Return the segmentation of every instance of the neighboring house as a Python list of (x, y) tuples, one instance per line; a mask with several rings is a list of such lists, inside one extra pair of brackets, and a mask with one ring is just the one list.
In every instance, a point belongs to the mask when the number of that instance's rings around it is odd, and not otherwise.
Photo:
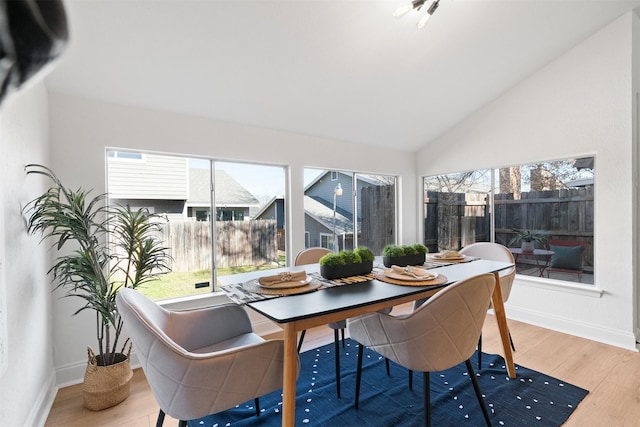
[[(151, 212), (166, 214), (169, 220), (183, 220), (189, 218), (201, 220), (210, 220), (211, 192), (211, 182), (209, 169), (189, 168), (187, 158), (174, 156), (166, 156), (141, 153), (110, 151), (108, 157), (108, 190), (112, 203), (127, 204), (133, 208), (147, 207)], [(250, 209), (260, 206), (258, 200), (227, 173), (223, 170), (218, 170), (215, 175), (216, 189), (216, 220), (248, 220)]]
[[(305, 187), (305, 247), (319, 246), (332, 248), (333, 224), (333, 215), (334, 193), (339, 184), (342, 189), (342, 195), (335, 195), (336, 217), (335, 231), (339, 241), (340, 249), (353, 247), (354, 226), (356, 234), (361, 231), (362, 209), (362, 198), (358, 197), (357, 209), (354, 209), (353, 184), (353, 175), (337, 171), (326, 171), (317, 177)], [(356, 191), (361, 195), (364, 188), (384, 186), (389, 183), (371, 176), (356, 175)]]
[[(354, 199), (351, 195), (353, 184), (353, 175), (337, 171), (325, 171), (305, 187), (304, 207), (305, 215), (305, 247), (320, 247), (333, 248), (334, 222), (334, 213), (333, 209), (334, 197), (334, 192), (339, 183), (343, 194), (335, 197), (336, 208), (335, 215), (335, 233), (338, 238), (340, 249), (353, 247)], [(284, 199), (280, 197), (275, 197), (256, 215), (256, 219), (278, 219), (278, 229), (284, 229)], [(383, 181), (358, 175), (357, 182), (358, 191), (366, 187), (388, 185)], [(358, 213), (355, 223), (359, 232), (362, 208), (358, 205)]]
[[(250, 210), (259, 206), (259, 201), (247, 190), (234, 179), (225, 170), (215, 170), (215, 190), (216, 220), (222, 221), (235, 220), (250, 220)], [(189, 198), (186, 203), (188, 217), (201, 221), (210, 219), (210, 200), (211, 196), (210, 169), (192, 168), (189, 171)]]
[(272, 219), (276, 220), (276, 225), (278, 230), (282, 230), (286, 227), (285, 210), (284, 197), (280, 196), (275, 196), (269, 201), (257, 212), (252, 216), (256, 219)]
[(111, 201), (124, 205), (128, 204), (132, 208), (147, 207), (151, 212), (166, 214), (170, 220), (182, 220), (185, 216), (185, 203), (188, 197), (188, 159), (175, 156), (166, 156), (143, 153), (116, 151), (109, 151), (108, 155), (107, 176), (107, 189)]

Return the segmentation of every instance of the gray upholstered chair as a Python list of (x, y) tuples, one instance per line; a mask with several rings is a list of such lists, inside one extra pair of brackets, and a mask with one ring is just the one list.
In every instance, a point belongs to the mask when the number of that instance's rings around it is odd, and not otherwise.
[(259, 416), (259, 404), (258, 397), (281, 388), (283, 376), (283, 340), (266, 341), (253, 332), (251, 322), (243, 307), (233, 304), (228, 304), (190, 311), (168, 311), (135, 290), (122, 287), (116, 297), (116, 303), (152, 391), (160, 407), (157, 426), (162, 426), (165, 414), (180, 420), (179, 426), (186, 426), (188, 420), (196, 419), (225, 410), (255, 398), (256, 412)]
[[(499, 273), (500, 281), (500, 286), (503, 302), (505, 302), (509, 299), (516, 273), (515, 263), (514, 258), (510, 250), (506, 247), (500, 244), (489, 242), (476, 242), (461, 249), (459, 252), (464, 255), (488, 260), (505, 262), (514, 264), (514, 267), (504, 270)], [(478, 343), (478, 368), (481, 369), (482, 343), (482, 336), (480, 336)], [(510, 344), (514, 352), (515, 348), (510, 332), (509, 333)]]
[(368, 347), (389, 359), (410, 370), (423, 372), (424, 386), (425, 425), (431, 425), (430, 392), (429, 373), (446, 370), (464, 361), (471, 379), (486, 422), (491, 425), (489, 415), (470, 361), (480, 336), (495, 284), (495, 277), (489, 273), (460, 281), (445, 288), (429, 299), (410, 314), (398, 317), (379, 313), (373, 313), (346, 320), (351, 338), (359, 342), (356, 381), (355, 407), (358, 408), (364, 346)]
[[(336, 383), (337, 395), (339, 399), (341, 394), (340, 373), (339, 340), (340, 342), (339, 331), (342, 333), (342, 341), (344, 346), (344, 331), (346, 327), (346, 320), (330, 323), (328, 325), (334, 332), (335, 361), (336, 369)], [(301, 251), (297, 254), (293, 264), (297, 266), (301, 265), (318, 263), (325, 254), (333, 252), (331, 250), (320, 247), (312, 247)], [(303, 330), (300, 336), (297, 349), (299, 353), (307, 330)]]
[[(344, 348), (345, 336), (346, 320), (341, 320), (341, 321), (329, 323), (328, 325), (334, 332), (335, 371), (337, 397), (340, 398), (341, 394), (340, 367), (340, 354), (339, 349), (340, 337), (339, 335), (341, 332), (342, 344)], [(294, 261), (294, 265), (314, 264), (319, 262), (320, 258), (331, 251), (325, 248), (317, 247), (313, 247), (300, 251), (297, 255)], [(307, 330), (303, 330), (300, 336), (297, 349), (299, 353)], [(391, 309), (385, 309), (380, 311), (384, 313), (389, 313)], [(386, 360), (387, 373), (389, 373), (389, 369), (388, 360)]]

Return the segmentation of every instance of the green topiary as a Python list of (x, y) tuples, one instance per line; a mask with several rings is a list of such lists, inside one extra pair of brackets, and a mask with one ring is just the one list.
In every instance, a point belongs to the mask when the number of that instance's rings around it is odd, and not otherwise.
[(405, 255), (403, 247), (395, 245), (387, 245), (383, 250), (383, 256), (390, 257), (397, 257)]
[(415, 243), (413, 246), (413, 247), (418, 254), (426, 254), (428, 251), (427, 247), (420, 243)]
[(364, 262), (373, 262), (375, 258), (375, 256), (371, 250), (367, 247), (359, 247), (355, 249), (355, 251), (360, 257), (363, 263)]
[(362, 261), (361, 257), (356, 252), (349, 250), (344, 250), (340, 252), (340, 255), (346, 264), (352, 264), (361, 263)]
[(417, 252), (413, 245), (406, 245), (402, 246), (404, 253), (404, 255), (416, 255), (417, 253)]
[(344, 258), (339, 255), (341, 254), (333, 253), (329, 253), (320, 258), (319, 263), (322, 266), (337, 266), (344, 265), (346, 264)]

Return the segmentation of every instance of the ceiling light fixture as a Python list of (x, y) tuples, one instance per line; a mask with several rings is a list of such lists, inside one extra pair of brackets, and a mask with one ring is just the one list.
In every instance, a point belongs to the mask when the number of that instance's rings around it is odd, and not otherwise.
[[(400, 7), (395, 11), (393, 15), (397, 17), (403, 16), (412, 10), (417, 10), (418, 12), (427, 1), (428, 0), (413, 0), (411, 3)], [(420, 19), (417, 23), (417, 28), (421, 29), (425, 26), (427, 22), (439, 6), (439, 0), (434, 0), (429, 7), (424, 15)]]

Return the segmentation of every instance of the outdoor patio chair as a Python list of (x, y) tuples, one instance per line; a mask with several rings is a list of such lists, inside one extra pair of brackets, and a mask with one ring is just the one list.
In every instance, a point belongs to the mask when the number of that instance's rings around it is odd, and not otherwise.
[(584, 253), (587, 248), (587, 243), (584, 241), (558, 240), (549, 239), (547, 241), (550, 250), (554, 252), (549, 262), (549, 266), (545, 269), (548, 279), (551, 273), (557, 273), (574, 274), (578, 276), (578, 281), (582, 282), (583, 266), (583, 261)]

